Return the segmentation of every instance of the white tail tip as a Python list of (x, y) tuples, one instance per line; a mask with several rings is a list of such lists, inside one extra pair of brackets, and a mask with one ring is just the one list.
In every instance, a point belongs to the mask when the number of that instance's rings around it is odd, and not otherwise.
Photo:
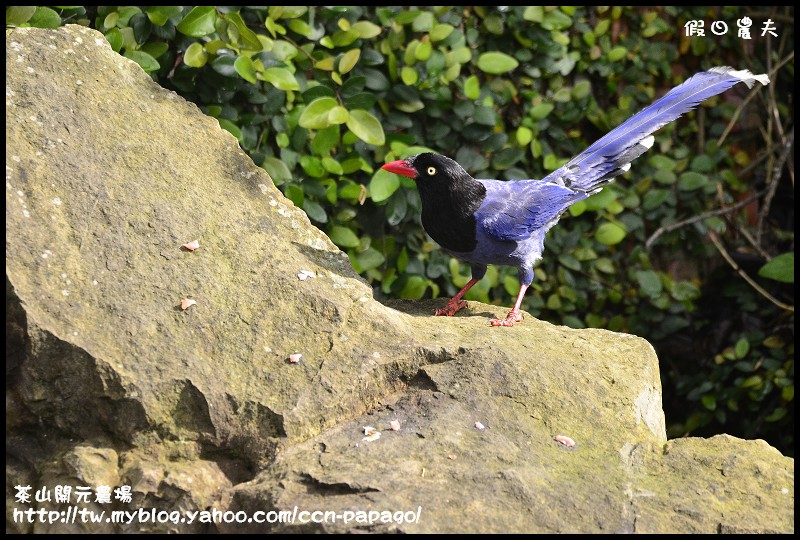
[(711, 68), (709, 71), (728, 75), (740, 79), (751, 89), (755, 81), (757, 81), (765, 86), (769, 84), (770, 80), (767, 74), (754, 75), (753, 73), (748, 70), (735, 70), (731, 67), (725, 66)]

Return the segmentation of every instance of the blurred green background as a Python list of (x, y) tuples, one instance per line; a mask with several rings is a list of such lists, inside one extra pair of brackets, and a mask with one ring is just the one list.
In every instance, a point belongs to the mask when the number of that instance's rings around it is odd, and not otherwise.
[[(115, 50), (140, 64), (157, 82), (197, 104), (235, 136), (254, 161), (268, 171), (277, 186), (349, 255), (353, 265), (373, 286), (378, 298), (450, 297), (469, 279), (469, 268), (440, 251), (420, 227), (420, 201), (412, 181), (380, 170), (381, 164), (428, 149), (453, 157), (477, 178), (541, 178), (666, 91), (697, 72), (720, 64), (771, 75), (768, 88), (739, 85), (656, 133), (655, 147), (636, 161), (630, 171), (600, 193), (573, 206), (549, 234), (544, 257), (522, 307), (536, 317), (575, 328), (594, 327), (636, 334), (651, 341), (659, 355), (669, 436), (725, 434), (765, 439), (787, 455), (794, 456), (794, 159), (794, 13), (791, 7), (316, 7), (294, 6), (248, 7), (7, 7), (7, 25), (52, 27), (75, 22), (101, 31)], [(511, 307), (518, 288), (516, 269), (495, 266), (465, 298)], [(704, 36), (686, 36), (688, 21), (703, 21)], [(750, 40), (739, 36), (740, 26), (749, 29)]]

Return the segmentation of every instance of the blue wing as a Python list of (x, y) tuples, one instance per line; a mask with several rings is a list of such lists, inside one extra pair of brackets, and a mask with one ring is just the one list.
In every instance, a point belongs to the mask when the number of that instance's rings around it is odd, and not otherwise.
[(496, 239), (520, 241), (529, 237), (533, 231), (540, 229), (549, 229), (569, 206), (575, 202), (588, 197), (586, 193), (573, 190), (557, 184), (534, 180), (503, 181), (491, 180), (480, 180), (488, 189), (483, 203), (475, 214), (479, 224), (488, 235)]

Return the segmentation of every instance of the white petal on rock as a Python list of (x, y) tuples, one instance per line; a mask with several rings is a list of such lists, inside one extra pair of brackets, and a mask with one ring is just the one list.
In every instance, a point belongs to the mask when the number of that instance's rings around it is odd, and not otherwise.
[(553, 437), (556, 442), (569, 449), (575, 449), (576, 443), (572, 438), (565, 435), (557, 435)]
[(199, 240), (195, 240), (182, 245), (181, 247), (185, 248), (190, 251), (193, 251), (199, 248)]
[(302, 281), (304, 281), (310, 277), (311, 278), (315, 278), (316, 274), (312, 271), (308, 270), (301, 270), (297, 275), (298, 279)]

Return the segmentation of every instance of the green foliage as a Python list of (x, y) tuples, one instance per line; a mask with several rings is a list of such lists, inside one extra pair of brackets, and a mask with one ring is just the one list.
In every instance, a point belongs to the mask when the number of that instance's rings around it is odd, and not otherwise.
[[(793, 295), (793, 188), (785, 177), (770, 177), (785, 141), (777, 135), (792, 130), (793, 30), (791, 9), (775, 16), (779, 35), (769, 46), (760, 31), (766, 12), (742, 7), (401, 7), (280, 6), (260, 7), (107, 7), (7, 8), (7, 24), (49, 27), (62, 22), (85, 24), (103, 32), (114, 50), (138, 62), (155, 80), (199, 105), (233, 135), (290, 199), (323, 228), (380, 295), (407, 298), (452, 295), (469, 280), (469, 268), (437, 249), (421, 228), (419, 197), (411, 180), (379, 170), (382, 163), (431, 149), (456, 159), (477, 178), (541, 178), (695, 71), (721, 64), (764, 74), (768, 57), (772, 84), (739, 112), (746, 90), (742, 84), (659, 131), (653, 148), (634, 163), (631, 171), (596, 195), (573, 206), (547, 237), (544, 258), (522, 307), (537, 317), (574, 327), (600, 327), (644, 336), (656, 345), (660, 356), (670, 434), (726, 432), (765, 439), (793, 454), (793, 313), (780, 308), (741, 279), (707, 238), (713, 230), (732, 254), (765, 253), (744, 270), (773, 295), (790, 302)], [(466, 298), (510, 306), (519, 288), (515, 269), (491, 267)], [(728, 207), (774, 184), (779, 189), (763, 220), (750, 206), (675, 228), (669, 226), (721, 207)], [(684, 24), (691, 19), (724, 20), (734, 30), (727, 36), (685, 37)], [(736, 37), (736, 19), (752, 17), (752, 41)], [(666, 230), (648, 252), (644, 243), (659, 229)]]
[(786, 283), (794, 283), (794, 252), (779, 255), (764, 265), (758, 272), (759, 276), (770, 279)]

